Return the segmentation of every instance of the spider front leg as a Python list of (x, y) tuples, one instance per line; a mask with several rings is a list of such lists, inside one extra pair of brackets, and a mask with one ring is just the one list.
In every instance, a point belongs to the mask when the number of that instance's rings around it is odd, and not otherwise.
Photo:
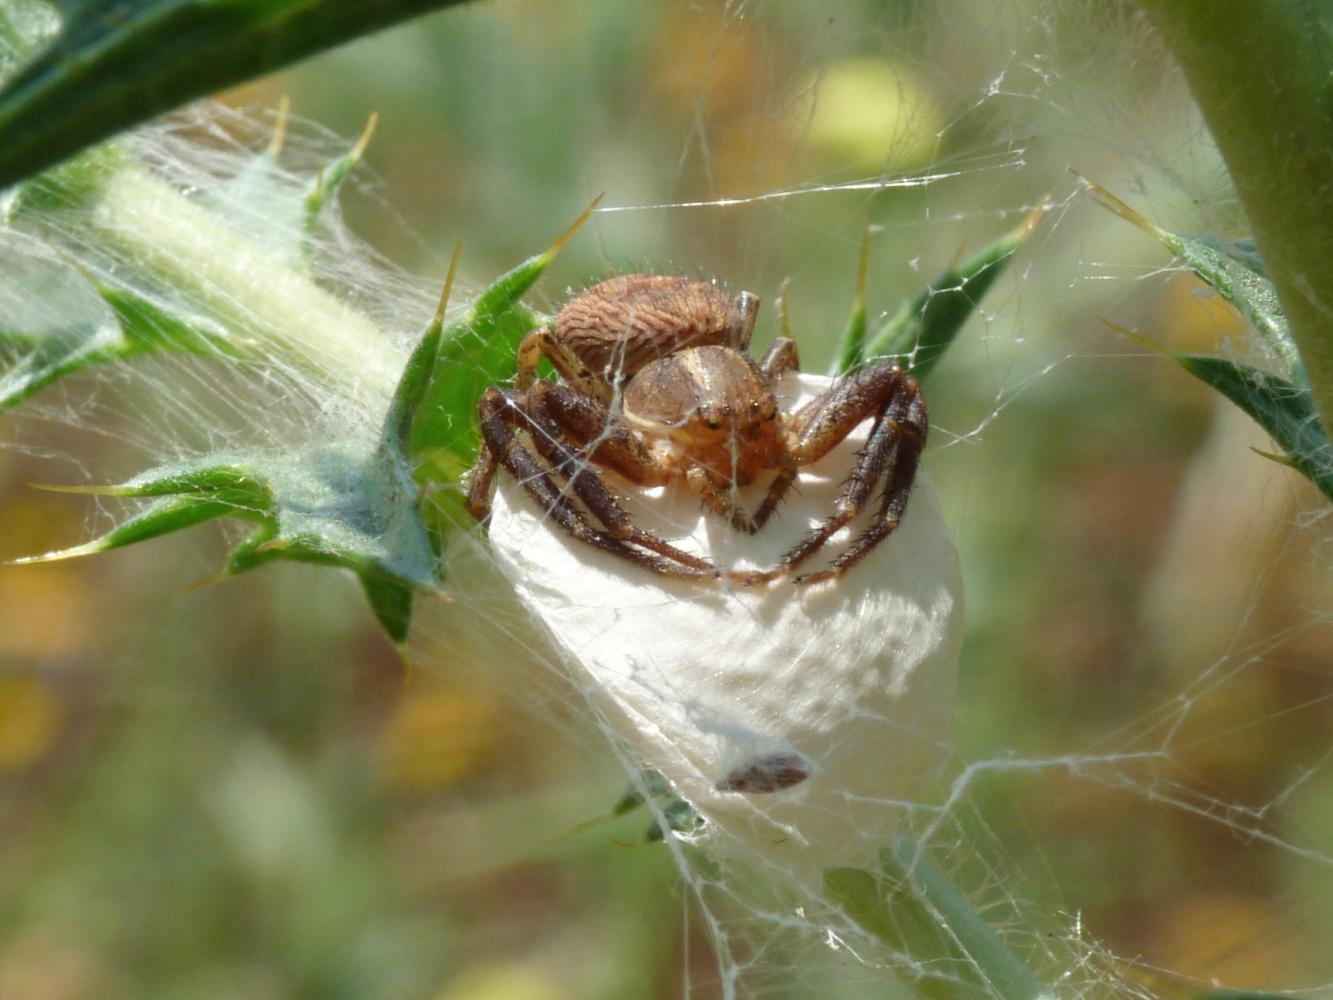
[[(577, 539), (663, 575), (690, 578), (716, 579), (718, 572), (709, 562), (684, 552), (633, 526), (631, 521), (593, 472), (585, 475), (577, 457), (567, 450), (529, 412), (529, 395), (492, 387), (483, 394), (478, 410), (484, 442), (468, 497), (468, 509), (483, 523), (489, 515), (489, 486), (497, 464), (503, 466), (561, 528)], [(608, 530), (598, 530), (572, 502), (551, 473), (520, 440), (518, 430), (527, 430), (558, 467), (578, 469), (570, 478), (570, 487)], [(643, 547), (662, 554), (654, 556)], [(539, 399), (542, 390), (534, 386)]]
[(577, 354), (555, 336), (549, 327), (541, 327), (529, 332), (520, 343), (516, 353), (516, 387), (521, 391), (527, 391), (537, 381), (538, 367), (541, 357), (546, 357), (564, 381), (593, 396), (603, 403), (610, 403), (610, 389), (590, 371)]
[(798, 583), (813, 583), (841, 576), (896, 528), (905, 509), (928, 430), (927, 408), (916, 382), (893, 363), (884, 362), (847, 376), (822, 396), (808, 403), (792, 420), (792, 455), (801, 466), (823, 457), (865, 419), (874, 415), (874, 425), (851, 473), (834, 500), (833, 513), (808, 536), (783, 555), (775, 569), (757, 573), (732, 573), (732, 579), (743, 584), (761, 583), (784, 577), (826, 544), (831, 537), (865, 510), (878, 483), (885, 482), (881, 504), (873, 523), (824, 571), (796, 578)]
[[(715, 567), (706, 560), (686, 553), (652, 533), (639, 528), (607, 488), (593, 465), (611, 468), (636, 485), (657, 486), (669, 481), (671, 470), (660, 465), (633, 430), (610, 424), (607, 411), (596, 401), (557, 383), (537, 382), (527, 396), (527, 415), (533, 423), (533, 444), (552, 468), (567, 477), (570, 489), (617, 539), (648, 549), (688, 566), (717, 575)], [(566, 438), (585, 453), (578, 454), (565, 445)]]

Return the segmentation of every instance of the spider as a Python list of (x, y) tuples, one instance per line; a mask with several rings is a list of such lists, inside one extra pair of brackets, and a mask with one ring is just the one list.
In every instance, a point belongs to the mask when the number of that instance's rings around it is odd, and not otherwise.
[[(712, 562), (681, 550), (635, 524), (597, 470), (611, 470), (637, 486), (656, 486), (682, 480), (704, 505), (740, 532), (756, 533), (769, 521), (803, 466), (819, 460), (868, 417), (874, 424), (827, 517), (769, 570), (727, 573), (732, 581), (747, 586), (787, 577), (867, 508), (877, 484), (884, 483), (878, 509), (868, 527), (822, 571), (796, 576), (795, 582), (808, 584), (841, 576), (895, 529), (906, 507), (928, 426), (926, 406), (916, 382), (892, 362), (873, 363), (839, 379), (824, 393), (791, 413), (781, 411), (772, 389), (783, 374), (800, 369), (795, 342), (779, 337), (758, 363), (746, 354), (760, 301), (745, 291), (732, 300), (713, 284), (682, 277), (631, 274), (596, 283), (569, 301), (551, 324), (528, 333), (518, 348), (515, 388), (491, 387), (480, 398), (478, 413), (483, 440), (467, 498), (468, 509), (484, 526), (489, 519), (491, 486), (501, 466), (573, 537), (668, 577), (720, 578)], [(736, 489), (770, 470), (777, 470), (759, 507), (751, 513), (738, 501)], [(559, 381), (537, 379), (537, 365), (543, 356), (555, 367)]]

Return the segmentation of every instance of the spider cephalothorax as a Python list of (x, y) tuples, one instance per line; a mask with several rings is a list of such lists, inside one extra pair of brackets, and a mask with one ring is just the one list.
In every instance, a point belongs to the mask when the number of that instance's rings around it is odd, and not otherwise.
[[(746, 354), (759, 301), (743, 291), (733, 302), (712, 284), (681, 277), (627, 275), (596, 284), (568, 302), (551, 325), (531, 332), (519, 347), (516, 389), (489, 388), (478, 405), (483, 441), (468, 497), (469, 510), (484, 523), (489, 513), (490, 490), (497, 467), (503, 466), (566, 531), (583, 541), (669, 576), (718, 578), (717, 567), (636, 526), (596, 470), (608, 468), (635, 485), (652, 486), (683, 480), (705, 505), (740, 531), (757, 532), (769, 520), (802, 467), (819, 460), (867, 418), (874, 418), (870, 433), (836, 498), (830, 515), (770, 570), (729, 574), (736, 583), (751, 584), (787, 576), (867, 507), (877, 484), (884, 483), (879, 508), (869, 526), (822, 572), (796, 577), (798, 583), (838, 577), (893, 531), (905, 509), (927, 431), (926, 405), (914, 380), (891, 362), (874, 363), (846, 376), (793, 413), (783, 413), (772, 390), (780, 376), (799, 368), (795, 343), (780, 337), (757, 363)], [(738, 501), (736, 487), (751, 483), (768, 470), (776, 473), (760, 506), (752, 514)], [(540, 357), (547, 356), (563, 381), (537, 380)]]

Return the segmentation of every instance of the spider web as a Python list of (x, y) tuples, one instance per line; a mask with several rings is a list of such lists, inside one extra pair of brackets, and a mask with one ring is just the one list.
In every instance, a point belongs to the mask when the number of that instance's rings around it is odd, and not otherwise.
[[(932, 416), (925, 467), (960, 551), (967, 606), (952, 743), (942, 770), (876, 805), (1056, 996), (1180, 996), (1229, 987), (1333, 997), (1327, 946), (1333, 882), (1333, 752), (1329, 747), (1331, 601), (1327, 507), (1302, 479), (1248, 450), (1272, 448), (1261, 433), (1167, 364), (1109, 331), (1104, 318), (1177, 348), (1258, 357), (1245, 330), (1154, 244), (1088, 202), (1068, 168), (1095, 179), (1171, 231), (1240, 235), (1242, 221), (1217, 155), (1177, 75), (1140, 18), (1122, 6), (932, 4), (816, 10), (797, 4), (704, 4), (634, 20), (590, 2), (558, 16), (512, 5), (450, 13), (435, 38), (458, 63), (447, 75), (460, 104), (489, 98), (519, 142), (472, 124), (474, 164), (459, 166), (458, 191), (485, 177), (481, 195), (448, 194), (467, 230), (521, 232), (508, 258), (530, 254), (599, 190), (608, 192), (592, 223), (530, 299), (554, 312), (570, 287), (631, 270), (689, 274), (762, 296), (757, 348), (779, 333), (775, 303), (781, 289), (806, 372), (828, 371), (852, 301), (862, 234), (870, 227), (868, 310), (872, 330), (935, 275), (1050, 201), (1045, 217), (924, 386)], [(879, 929), (856, 920), (804, 873), (684, 831), (651, 848), (673, 859), (679, 894), (640, 905), (670, 910), (678, 935), (654, 946), (669, 968), (646, 995), (749, 997), (1010, 995), (936, 908), (891, 904)], [(338, 358), (310, 365), (278, 353), (251, 369), (156, 357), (49, 390), (7, 421), (14, 446), (90, 481), (121, 481), (150, 464), (247, 446), (275, 449), (371, 425), (382, 400), (352, 395)], [(425, 602), (414, 662), (499, 688), (573, 747), (559, 781), (608, 804), (656, 762), (589, 674), (512, 593), (523, 567), (458, 532), (445, 600)], [(389, 183), (360, 183), (360, 213), (387, 256), (369, 247), (331, 206), (312, 255), (316, 279), (389, 333), (385, 354), (401, 361), (433, 308), (434, 240), (391, 222), (444, 215), (436, 190), (419, 206)], [(136, 140), (147, 159), (176, 188), (222, 208), (236, 228), (274, 239), (272, 214), (236, 176), (273, 130), (271, 112), (188, 111)], [(76, 217), (39, 233), (6, 233), (5, 260), (70, 261), (92, 274), (123, 274), (135, 255), (103, 248)], [(292, 124), (274, 176), (290, 189), (347, 145), (330, 131)], [(574, 136), (550, 137), (532, 119), (550, 80), (570, 81)], [(662, 799), (613, 828), (620, 839), (667, 820)], [(815, 620), (806, 644), (837, 664), (836, 633)], [(602, 65), (615, 86), (579, 84), (560, 66)], [(478, 70), (500, 39), (507, 50), (503, 84)], [(554, 204), (531, 177), (567, 170)], [(350, 73), (381, 58), (370, 48), (338, 57)], [(18, 282), (3, 304), (42, 313)], [(695, 524), (668, 514), (661, 530), (688, 538)], [(86, 527), (93, 531), (122, 512), (105, 501)], [(549, 544), (530, 530), (520, 547), (539, 560)], [(877, 826), (862, 845), (871, 854), (895, 840)], [(548, 815), (528, 846), (564, 829)], [(892, 767), (900, 745), (868, 748)], [(632, 68), (604, 56), (618, 46), (638, 61)], [(687, 705), (699, 693), (679, 685), (670, 696)], [(693, 600), (662, 584), (662, 602)], [(470, 274), (458, 303), (485, 278)], [(243, 330), (262, 342), (262, 317)], [(486, 189), (514, 196), (493, 206)]]

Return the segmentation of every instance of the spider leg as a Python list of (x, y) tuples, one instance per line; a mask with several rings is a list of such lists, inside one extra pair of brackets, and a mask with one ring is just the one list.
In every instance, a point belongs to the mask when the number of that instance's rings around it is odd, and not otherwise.
[(699, 579), (715, 579), (718, 574), (714, 567), (683, 552), (677, 554), (685, 560), (664, 558), (631, 546), (614, 535), (596, 528), (570, 502), (564, 491), (557, 486), (551, 474), (523, 444), (514, 431), (521, 421), (530, 429), (531, 421), (524, 409), (524, 394), (492, 387), (483, 394), (478, 409), (485, 446), (494, 457), (557, 523), (565, 531), (579, 540), (663, 575)]
[(733, 485), (708, 472), (703, 466), (693, 465), (685, 473), (686, 484), (704, 505), (729, 523), (736, 531), (748, 534), (755, 534), (760, 527), (744, 507), (736, 501)]
[(594, 376), (574, 352), (561, 342), (548, 327), (540, 327), (529, 332), (520, 343), (516, 353), (517, 371), (515, 385), (521, 391), (527, 391), (537, 381), (538, 365), (542, 357), (546, 357), (566, 383), (577, 386), (603, 402), (609, 401), (609, 388)]
[(589, 460), (571, 450), (562, 440), (568, 434), (578, 444), (588, 444), (587, 438), (593, 437), (592, 460), (616, 469), (634, 482), (650, 485), (657, 477), (648, 452), (630, 430), (623, 428), (606, 428), (607, 414), (596, 402), (560, 386), (544, 382), (536, 384), (527, 397), (529, 421), (534, 425), (532, 439), (537, 450), (556, 472), (565, 476), (569, 487), (611, 534), (618, 539), (656, 552), (675, 561), (715, 576), (717, 571), (709, 561), (680, 550), (651, 532), (639, 528), (590, 465)]
[(484, 527), (488, 525), (491, 511), (491, 491), (498, 465), (494, 453), (484, 441), (479, 450), (477, 459), (470, 473), (470, 484), (465, 503), (467, 509)]
[(799, 467), (795, 460), (788, 458), (781, 467), (778, 474), (771, 483), (765, 498), (753, 517), (753, 523), (756, 532), (761, 529), (775, 512), (783, 499), (797, 478)]
[(759, 367), (770, 387), (777, 378), (789, 371), (799, 370), (799, 355), (795, 341), (785, 337), (778, 337), (770, 346), (759, 363)]
[(815, 582), (840, 575), (895, 529), (906, 505), (928, 425), (925, 405), (915, 381), (889, 362), (861, 370), (837, 383), (827, 393), (803, 407), (792, 420), (792, 456), (799, 464), (808, 464), (828, 453), (868, 416), (875, 415), (875, 422), (851, 472), (834, 501), (833, 512), (813, 532), (783, 555), (776, 567), (768, 571), (731, 573), (731, 579), (745, 585), (768, 582), (788, 575), (865, 509), (878, 482), (888, 473), (884, 502), (874, 525), (852, 543), (827, 571), (798, 578), (802, 582)]
[[(893, 447), (893, 462), (885, 486), (879, 511), (871, 525), (841, 554), (825, 570), (795, 577), (796, 584), (814, 584), (839, 577), (863, 558), (877, 545), (896, 529), (906, 509), (924, 441), (924, 423), (915, 423), (910, 412), (903, 412), (899, 418), (891, 414), (885, 418), (885, 423), (893, 422), (900, 435)], [(899, 403), (895, 400), (895, 410)]]

